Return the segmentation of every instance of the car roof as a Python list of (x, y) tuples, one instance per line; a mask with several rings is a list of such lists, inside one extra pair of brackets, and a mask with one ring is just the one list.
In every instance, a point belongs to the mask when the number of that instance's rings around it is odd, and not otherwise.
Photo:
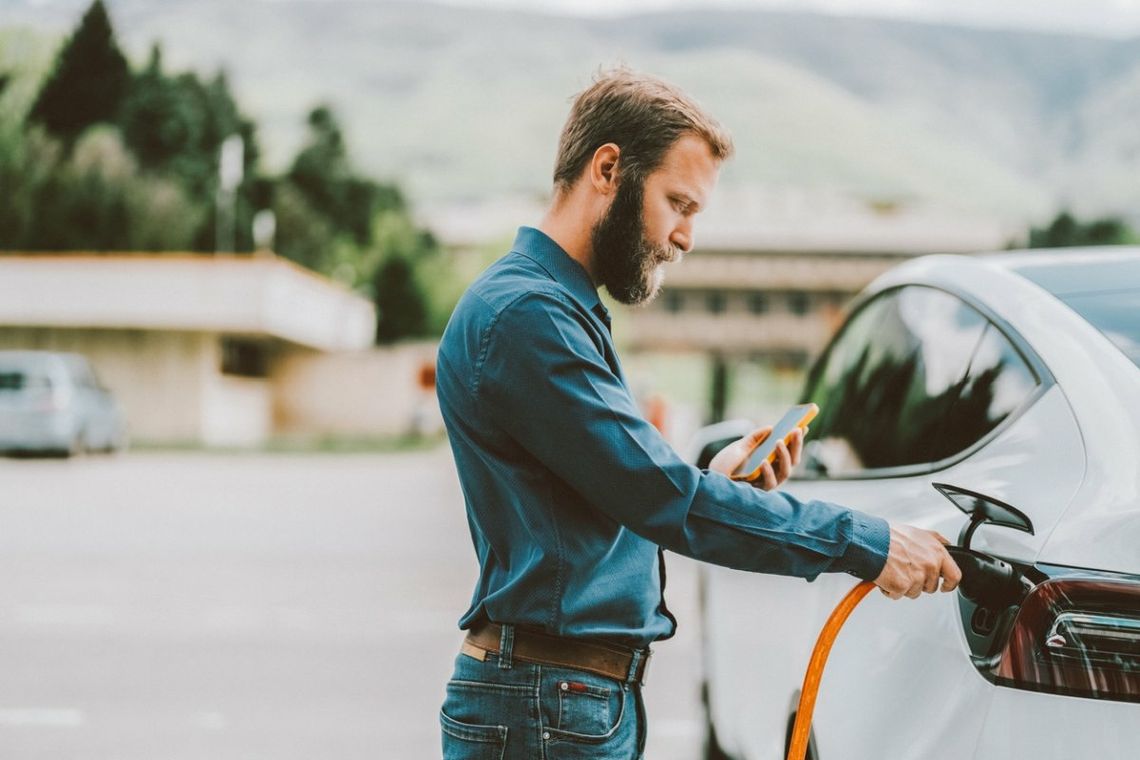
[(73, 366), (77, 363), (82, 363), (86, 361), (82, 355), (74, 352), (60, 352), (41, 350), (0, 350), (0, 362), (5, 366), (30, 366), (41, 367), (61, 360), (68, 364)]
[(1136, 289), (1140, 289), (1140, 246), (1105, 246), (1099, 247), (1052, 249), (1031, 249), (988, 254), (975, 257), (1018, 274), (1057, 296)]

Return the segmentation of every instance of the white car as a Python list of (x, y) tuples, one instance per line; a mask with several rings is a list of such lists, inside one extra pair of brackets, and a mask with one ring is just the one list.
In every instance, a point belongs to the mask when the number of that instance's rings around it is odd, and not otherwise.
[(86, 357), (80, 354), (32, 350), (0, 351), (0, 453), (19, 452), (55, 453), (70, 456), (89, 451), (121, 451), (127, 444), (127, 423), (124, 413), (111, 392), (100, 383)]
[[(782, 488), (800, 498), (828, 500), (882, 517), (939, 531), (954, 542), (1009, 561), (1034, 585), (1027, 597), (1008, 606), (978, 604), (955, 592), (894, 601), (874, 592), (851, 615), (832, 648), (816, 706), (808, 757), (828, 760), (1140, 758), (1140, 247), (920, 257), (879, 276), (853, 303), (843, 324), (808, 376), (802, 400), (819, 404), (797, 472)], [(814, 581), (748, 573), (705, 565), (701, 569), (708, 758), (783, 759), (810, 651), (827, 615), (855, 581), (847, 574), (823, 574)], [(725, 422), (702, 431), (690, 455), (701, 467), (723, 445), (751, 429), (751, 422)], [(966, 533), (970, 511), (992, 518)]]

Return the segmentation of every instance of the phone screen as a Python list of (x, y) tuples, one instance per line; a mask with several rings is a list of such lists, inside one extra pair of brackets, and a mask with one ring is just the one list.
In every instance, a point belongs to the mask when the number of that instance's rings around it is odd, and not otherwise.
[(733, 473), (733, 477), (750, 480), (757, 476), (760, 468), (766, 460), (773, 460), (776, 450), (776, 446), (779, 441), (784, 440), (798, 427), (806, 426), (818, 413), (818, 407), (813, 403), (793, 406), (776, 424), (770, 434), (760, 445), (756, 447), (743, 463)]

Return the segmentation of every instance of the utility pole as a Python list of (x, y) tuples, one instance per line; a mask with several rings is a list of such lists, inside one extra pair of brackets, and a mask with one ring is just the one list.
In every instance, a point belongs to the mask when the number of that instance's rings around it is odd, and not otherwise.
[(236, 191), (242, 180), (243, 167), (244, 144), (240, 135), (234, 134), (224, 140), (221, 147), (219, 165), (219, 182), (216, 200), (216, 252), (233, 252), (235, 248)]

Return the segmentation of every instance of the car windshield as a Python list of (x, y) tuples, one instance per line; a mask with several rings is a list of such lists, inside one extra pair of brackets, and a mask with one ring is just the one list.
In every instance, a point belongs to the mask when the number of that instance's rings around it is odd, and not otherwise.
[(1062, 300), (1098, 329), (1123, 352), (1134, 363), (1140, 368), (1140, 288), (1113, 292), (1107, 292), (1067, 295), (1061, 296)]

